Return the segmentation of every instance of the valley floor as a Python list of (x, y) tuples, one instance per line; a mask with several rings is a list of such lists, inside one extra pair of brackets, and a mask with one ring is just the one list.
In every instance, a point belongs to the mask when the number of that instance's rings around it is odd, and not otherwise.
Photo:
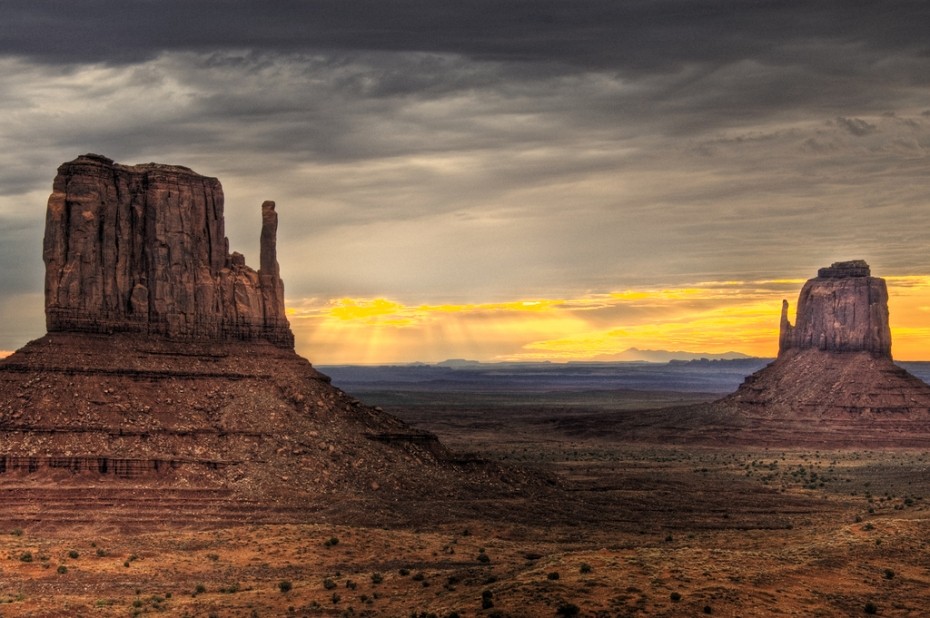
[[(442, 407), (430, 402), (396, 409), (383, 402), (387, 409), (434, 433), (454, 450), (534, 470), (550, 480), (551, 491), (489, 499), (473, 507), (471, 516), (433, 517), (436, 512), (465, 512), (441, 503), (424, 503), (413, 523), (383, 527), (326, 524), (238, 525), (218, 529), (164, 528), (128, 533), (103, 525), (0, 527), (0, 616), (327, 616), (796, 616), (923, 616), (930, 602), (930, 453), (916, 450), (804, 450), (667, 447), (636, 445), (599, 437), (563, 421), (578, 412), (571, 407)], [(585, 423), (609, 422), (616, 410), (600, 409), (586, 412)], [(627, 393), (623, 408), (655, 402), (655, 397)]]

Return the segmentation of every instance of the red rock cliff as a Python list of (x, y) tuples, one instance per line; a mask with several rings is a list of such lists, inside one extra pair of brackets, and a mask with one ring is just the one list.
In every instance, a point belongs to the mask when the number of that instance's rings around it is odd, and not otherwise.
[(816, 349), (833, 352), (851, 352), (864, 351), (880, 356), (891, 358), (891, 340), (888, 309), (888, 294), (884, 279), (870, 276), (870, 268), (863, 260), (835, 263), (818, 271), (818, 276), (807, 281), (801, 291), (798, 302), (796, 324), (792, 327), (787, 316), (787, 302), (783, 302), (780, 338), (780, 356), (791, 349)]
[(48, 332), (134, 332), (162, 335), (173, 339), (216, 341), (262, 338), (291, 349), (294, 339), (285, 316), (283, 288), (275, 252), (276, 215), (273, 201), (262, 204), (261, 271), (246, 266), (242, 254), (229, 252), (224, 230), (223, 191), (218, 179), (198, 175), (188, 168), (150, 163), (133, 166), (120, 165), (102, 156), (88, 154), (59, 167), (48, 203), (44, 244), (46, 314)]

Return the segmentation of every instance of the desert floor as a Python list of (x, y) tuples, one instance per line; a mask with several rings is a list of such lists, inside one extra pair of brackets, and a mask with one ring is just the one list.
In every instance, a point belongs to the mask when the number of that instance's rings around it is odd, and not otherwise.
[[(378, 528), (324, 523), (237, 526), (220, 529), (174, 528), (130, 531), (106, 524), (0, 527), (0, 616), (128, 616), (152, 614), (179, 616), (698, 616), (927, 616), (930, 598), (930, 453), (918, 451), (747, 449), (644, 445), (602, 440), (563, 420), (577, 414), (573, 406), (536, 407), (497, 401), (493, 407), (463, 403), (444, 408), (434, 402), (389, 409), (434, 432), (453, 450), (535, 470), (550, 480), (549, 493), (488, 499), (469, 517), (436, 523), (430, 512), (443, 506), (424, 502), (413, 523)], [(625, 410), (701, 397), (627, 393), (614, 402)], [(585, 424), (609, 423), (616, 409), (595, 406), (582, 416)]]

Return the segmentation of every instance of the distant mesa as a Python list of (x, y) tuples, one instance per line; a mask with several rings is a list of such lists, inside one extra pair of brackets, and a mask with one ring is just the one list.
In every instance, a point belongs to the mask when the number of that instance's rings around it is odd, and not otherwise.
[(436, 367), (445, 367), (458, 369), (479, 367), (483, 364), (479, 361), (456, 358), (454, 359), (449, 359), (436, 363)]
[(262, 203), (260, 269), (249, 268), (241, 254), (230, 251), (224, 231), (223, 192), (219, 181), (179, 166), (157, 164), (121, 165), (103, 156), (88, 154), (60, 166), (48, 203), (44, 246), (47, 334), (0, 361), (0, 505), (6, 521), (71, 523), (107, 519), (141, 526), (182, 521), (202, 524), (335, 517), (362, 520), (417, 507), (417, 500), (398, 500), (398, 495), (461, 497), (502, 487), (501, 470), (475, 461), (456, 461), (435, 437), (346, 395), (293, 350), (294, 338), (284, 313), (284, 290), (276, 257), (277, 216), (274, 202)]
[(681, 351), (642, 349), (633, 347), (614, 354), (604, 354), (596, 356), (592, 360), (596, 362), (647, 362), (664, 363), (673, 361), (710, 360), (727, 360), (748, 359), (752, 357), (739, 352), (708, 353)]

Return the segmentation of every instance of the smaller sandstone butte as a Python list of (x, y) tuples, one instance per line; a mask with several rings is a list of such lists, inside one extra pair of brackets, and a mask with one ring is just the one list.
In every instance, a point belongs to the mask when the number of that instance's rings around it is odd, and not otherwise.
[(818, 271), (818, 276), (806, 282), (799, 295), (795, 325), (789, 322), (787, 300), (782, 303), (778, 356), (772, 363), (747, 377), (735, 392), (711, 403), (652, 411), (645, 415), (620, 419), (612, 429), (598, 428), (599, 434), (612, 433), (622, 439), (647, 442), (717, 444), (808, 448), (813, 447), (930, 448), (930, 386), (892, 362), (887, 289), (884, 279), (872, 277), (868, 264), (861, 260), (835, 263)]
[(265, 339), (283, 347), (293, 347), (294, 339), (285, 316), (283, 286), (276, 257), (277, 218), (274, 201), (262, 204), (261, 267), (258, 272), (247, 266), (241, 253), (230, 253), (224, 229), (223, 190), (217, 178), (204, 177), (185, 167), (152, 163), (132, 166), (120, 165), (103, 156), (87, 154), (59, 167), (48, 203), (43, 254), (46, 270), (45, 293), (48, 332), (128, 332), (163, 335), (172, 339), (202, 341)]
[(747, 378), (737, 391), (714, 404), (716, 411), (732, 412), (731, 426), (744, 426), (741, 438), (751, 442), (888, 446), (930, 446), (930, 386), (895, 364), (892, 360), (887, 288), (884, 279), (872, 276), (868, 264), (861, 260), (835, 263), (818, 271), (818, 276), (807, 281), (800, 292), (795, 326), (788, 322), (787, 300), (782, 307), (779, 354), (775, 361)]
[(816, 349), (832, 352), (869, 352), (876, 356), (891, 357), (891, 336), (889, 324), (888, 293), (884, 279), (870, 276), (870, 266), (862, 260), (835, 263), (828, 267), (819, 269), (817, 277), (808, 281), (801, 290), (798, 302), (796, 325), (792, 326), (788, 320), (788, 302), (783, 300), (779, 353), (784, 354), (791, 350)]

